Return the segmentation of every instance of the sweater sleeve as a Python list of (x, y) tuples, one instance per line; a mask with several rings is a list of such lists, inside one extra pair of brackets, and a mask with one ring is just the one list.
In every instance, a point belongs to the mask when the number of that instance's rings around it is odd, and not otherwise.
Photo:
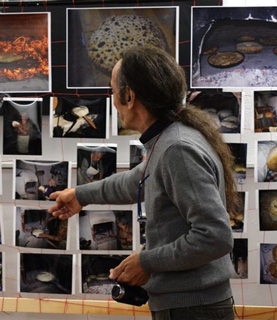
[[(223, 178), (223, 172), (219, 160), (214, 161), (204, 152), (199, 151), (199, 148), (189, 144), (177, 145), (170, 146), (164, 155), (163, 164), (163, 180), (165, 191), (174, 205), (180, 213), (180, 220), (184, 219), (185, 223), (189, 225), (189, 231), (185, 232), (174, 241), (152, 249), (140, 252), (140, 262), (144, 270), (149, 273), (155, 272), (178, 271), (197, 268), (221, 257), (229, 253), (232, 249), (233, 244), (232, 231), (230, 226), (228, 214), (222, 200), (225, 196), (225, 190), (224, 181), (221, 182), (221, 193), (220, 195), (218, 177)], [(167, 218), (170, 219), (170, 211)], [(174, 230), (168, 230), (168, 232), (174, 232)]]
[(102, 180), (82, 185), (76, 187), (76, 196), (79, 203), (83, 206), (91, 204), (132, 204), (137, 202), (137, 190), (139, 182), (141, 178), (143, 166), (146, 164), (142, 163), (129, 171), (120, 172)]

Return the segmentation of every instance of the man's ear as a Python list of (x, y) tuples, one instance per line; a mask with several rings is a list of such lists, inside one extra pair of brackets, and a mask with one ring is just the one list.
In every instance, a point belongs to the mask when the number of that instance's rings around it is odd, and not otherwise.
[(133, 90), (128, 86), (126, 88), (126, 94), (125, 92), (126, 96), (127, 106), (130, 110), (132, 108), (135, 100), (135, 94)]

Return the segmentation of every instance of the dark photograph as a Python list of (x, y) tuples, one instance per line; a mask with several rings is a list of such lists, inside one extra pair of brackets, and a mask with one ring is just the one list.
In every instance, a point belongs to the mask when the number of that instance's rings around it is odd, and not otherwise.
[(101, 180), (116, 173), (116, 158), (117, 148), (116, 144), (85, 144), (77, 143), (77, 185), (81, 185), (95, 181)]
[(240, 87), (277, 87), (277, 70), (276, 65), (277, 43), (277, 27), (276, 23), (277, 7), (224, 7), (193, 7), (192, 14), (192, 56), (191, 87), (205, 88)]
[(233, 249), (231, 253), (231, 258), (233, 265), (234, 269), (233, 274), (231, 278), (234, 279), (247, 279), (248, 277), (248, 239), (234, 239), (234, 244)]
[(81, 211), (79, 214), (79, 244), (81, 250), (133, 250), (133, 233), (132, 228), (133, 224), (132, 219), (132, 211), (124, 211), (114, 210), (112, 211)]
[(50, 137), (77, 138), (97, 138), (105, 139), (109, 138), (109, 101), (106, 97), (98, 98), (79, 98), (57, 97), (53, 97), (51, 100), (50, 125)]
[(50, 249), (55, 249), (66, 250), (67, 246), (67, 240), (68, 220), (62, 220), (55, 218), (49, 213), (47, 209), (39, 209), (20, 207), (16, 207), (16, 214), (15, 245), (19, 247), (41, 248)]
[(15, 188), (14, 187), (15, 193), (14, 192), (15, 199), (28, 200), (50, 200), (50, 194), (54, 192), (63, 190), (69, 186), (69, 163), (66, 161), (55, 162), (51, 161), (16, 160), (16, 164), (14, 180)]
[(42, 99), (16, 98), (5, 98), (2, 106), (3, 110), (3, 155), (42, 155), (42, 138), (41, 134), (42, 110)]
[(259, 190), (259, 215), (260, 227), (260, 231), (276, 231), (277, 229), (277, 191), (275, 190)]
[(82, 269), (82, 292), (89, 294), (96, 294), (111, 295), (112, 288), (115, 283), (114, 280), (109, 279), (109, 270), (118, 266), (127, 256), (115, 255), (87, 255), (83, 254), (81, 257)]
[(145, 147), (137, 140), (131, 140), (130, 143), (130, 169), (132, 169), (142, 162), (146, 160), (147, 156)]
[(235, 159), (234, 160), (234, 169), (233, 167), (235, 182), (238, 184), (243, 184), (246, 182), (247, 162), (247, 144), (245, 143), (227, 143)]
[(20, 292), (37, 293), (69, 294), (72, 294), (73, 260), (73, 255), (43, 254), (38, 254), (20, 253)]
[(238, 192), (239, 201), (233, 210), (231, 211), (227, 208), (230, 218), (230, 222), (233, 232), (244, 232), (245, 220), (246, 194), (245, 192)]

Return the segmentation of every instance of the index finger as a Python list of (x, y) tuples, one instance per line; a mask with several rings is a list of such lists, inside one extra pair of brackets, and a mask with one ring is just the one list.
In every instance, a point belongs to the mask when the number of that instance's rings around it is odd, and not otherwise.
[(58, 197), (61, 193), (63, 191), (57, 191), (50, 194), (50, 199), (54, 200), (58, 198)]

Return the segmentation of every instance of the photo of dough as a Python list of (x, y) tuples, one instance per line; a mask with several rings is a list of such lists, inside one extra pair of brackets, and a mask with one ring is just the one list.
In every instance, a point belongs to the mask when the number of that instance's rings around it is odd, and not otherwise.
[(171, 7), (147, 7), (141, 8), (137, 7), (119, 8), (96, 8), (68, 9), (67, 13), (68, 19), (67, 33), (68, 39), (67, 53), (68, 57), (68, 71), (67, 88), (108, 88), (112, 69), (115, 64), (121, 57), (123, 51), (129, 47), (139, 45), (149, 45), (158, 47), (168, 52), (178, 60), (178, 27), (179, 23), (178, 18), (179, 14), (178, 7), (171, 6)]
[(273, 190), (259, 190), (259, 215), (260, 227), (260, 231), (272, 231), (277, 230), (277, 191)]
[(277, 284), (277, 244), (275, 243), (264, 243), (260, 244), (260, 284)]

